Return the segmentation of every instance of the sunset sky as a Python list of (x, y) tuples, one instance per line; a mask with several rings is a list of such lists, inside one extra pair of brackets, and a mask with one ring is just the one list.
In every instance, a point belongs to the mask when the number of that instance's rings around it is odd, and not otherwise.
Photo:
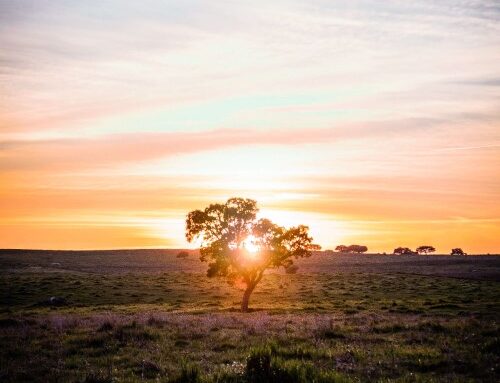
[(263, 215), (283, 225), (308, 224), (316, 241), (326, 249), (353, 243), (367, 245), (370, 251), (391, 251), (398, 246), (434, 245), (438, 251), (448, 253), (453, 246), (469, 252), (500, 252), (500, 4), (496, 1), (201, 1), (92, 1), (0, 0), (0, 248), (92, 249), (140, 247), (185, 247), (184, 222), (187, 212), (235, 196), (257, 199)]

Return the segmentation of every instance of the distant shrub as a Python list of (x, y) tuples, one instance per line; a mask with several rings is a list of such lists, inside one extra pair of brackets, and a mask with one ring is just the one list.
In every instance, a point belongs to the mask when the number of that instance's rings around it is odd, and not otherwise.
[(181, 251), (175, 256), (178, 258), (187, 258), (189, 255), (190, 254), (186, 251)]
[(368, 250), (367, 246), (361, 245), (351, 245), (347, 247), (347, 252), (352, 253), (364, 253), (368, 251)]
[(416, 250), (417, 253), (422, 254), (428, 254), (436, 251), (436, 250), (433, 246), (427, 245), (422, 245), (424, 246), (419, 246)]
[(395, 254), (402, 255), (414, 255), (418, 254), (410, 249), (411, 248), (405, 247), (399, 247), (395, 249), (394, 249), (393, 253)]
[(451, 250), (451, 255), (468, 255), (460, 248), (455, 248)]
[(351, 245), (347, 246), (343, 245), (339, 245), (334, 249), (338, 252), (343, 253), (363, 253), (368, 251), (368, 250), (367, 246), (361, 245)]

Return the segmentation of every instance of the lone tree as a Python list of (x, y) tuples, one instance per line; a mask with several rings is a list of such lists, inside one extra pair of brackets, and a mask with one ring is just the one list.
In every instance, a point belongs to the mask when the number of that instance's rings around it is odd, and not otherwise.
[(361, 245), (351, 245), (347, 247), (346, 251), (349, 253), (359, 253), (357, 254), (363, 253), (368, 251), (368, 250), (367, 246)]
[(419, 246), (416, 250), (417, 253), (420, 254), (428, 254), (436, 251), (436, 249), (432, 246), (426, 245), (422, 245), (424, 246)]
[(309, 257), (316, 250), (321, 247), (313, 243), (313, 238), (309, 236), (307, 226), (301, 225), (287, 229), (277, 225), (266, 219), (256, 219), (258, 209), (255, 200), (240, 198), (230, 198), (225, 204), (211, 204), (203, 210), (194, 210), (189, 213), (186, 220), (186, 237), (189, 242), (197, 240), (201, 241), (200, 250), (200, 260), (208, 263), (207, 277), (224, 277), (232, 284), (240, 282), (245, 286), (241, 307), (242, 312), (247, 312), (250, 296), (268, 268), (276, 268), (281, 266), (288, 270), (293, 264), (293, 258)]
[(393, 253), (395, 254), (404, 255), (413, 255), (417, 253), (413, 251), (410, 248), (406, 247), (399, 247), (395, 249), (394, 249)]
[(453, 248), (451, 251), (451, 255), (468, 255), (460, 248)]
[(338, 252), (343, 253), (363, 253), (367, 251), (368, 249), (366, 246), (362, 245), (348, 245), (350, 246), (343, 245), (339, 245), (334, 249)]

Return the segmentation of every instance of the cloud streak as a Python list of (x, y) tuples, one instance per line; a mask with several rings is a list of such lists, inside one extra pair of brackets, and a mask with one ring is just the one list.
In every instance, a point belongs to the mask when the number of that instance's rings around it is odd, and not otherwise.
[(174, 156), (242, 146), (263, 145), (294, 146), (310, 144), (320, 144), (355, 138), (384, 134), (399, 131), (395, 125), (375, 124), (368, 128), (364, 126), (351, 126), (323, 129), (260, 130), (240, 129), (230, 129), (185, 133), (181, 132), (163, 133), (141, 133), (119, 134), (83, 139), (19, 140), (6, 141), (0, 142), (0, 155), (2, 159), (0, 170), (63, 170), (92, 168), (152, 160)]

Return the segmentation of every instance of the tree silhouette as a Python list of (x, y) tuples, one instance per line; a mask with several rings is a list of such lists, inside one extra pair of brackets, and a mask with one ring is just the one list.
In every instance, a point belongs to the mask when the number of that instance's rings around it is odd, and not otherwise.
[(453, 248), (451, 251), (451, 255), (468, 255), (460, 248)]
[(367, 251), (369, 249), (365, 246), (361, 245), (351, 245), (347, 246), (343, 245), (339, 245), (334, 249), (338, 252), (345, 253), (363, 253)]
[(362, 253), (367, 252), (368, 249), (367, 246), (361, 245), (351, 245), (349, 246), (348, 246), (346, 251), (350, 253)]
[(320, 246), (312, 243), (313, 239), (309, 235), (307, 226), (301, 225), (287, 229), (277, 225), (266, 219), (257, 220), (256, 215), (258, 211), (256, 200), (241, 198), (231, 198), (224, 204), (211, 204), (203, 210), (194, 210), (189, 213), (186, 220), (186, 237), (189, 242), (200, 239), (200, 260), (208, 263), (207, 277), (225, 277), (231, 283), (242, 283), (245, 287), (241, 307), (242, 312), (248, 311), (249, 298), (256, 286), (262, 278), (266, 269), (279, 267), (290, 268), (293, 264), (293, 258), (309, 257), (314, 250), (319, 250)]
[(419, 246), (416, 250), (417, 253), (422, 254), (428, 254), (432, 252), (435, 252), (436, 250), (433, 246), (425, 245), (421, 246)]
[(413, 251), (410, 248), (406, 247), (397, 247), (399, 248), (394, 249), (393, 253), (395, 254), (406, 255), (413, 255), (417, 253)]

